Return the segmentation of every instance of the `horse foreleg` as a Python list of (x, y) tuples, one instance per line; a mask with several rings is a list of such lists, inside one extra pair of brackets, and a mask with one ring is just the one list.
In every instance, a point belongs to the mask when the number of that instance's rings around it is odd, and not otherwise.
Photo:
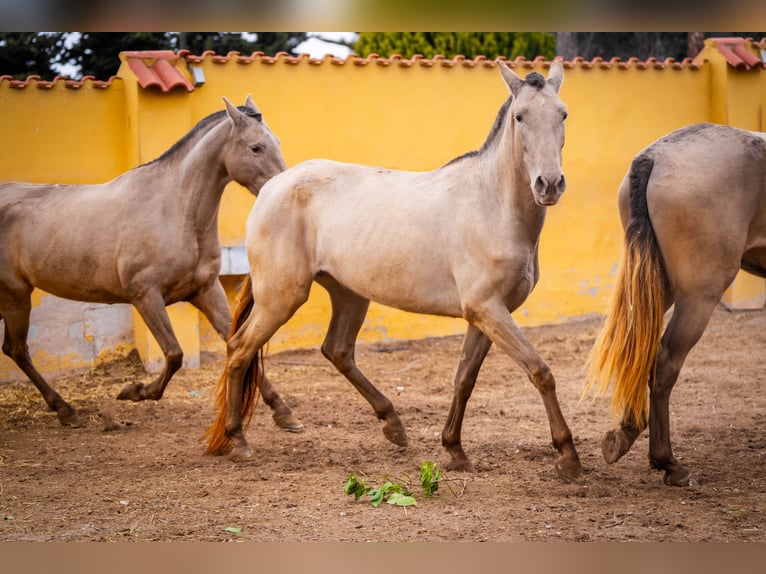
[(129, 400), (136, 401), (161, 399), (165, 389), (172, 376), (181, 368), (183, 359), (183, 352), (174, 334), (170, 320), (161, 296), (158, 292), (133, 301), (136, 308), (159, 345), (165, 358), (165, 365), (159, 376), (150, 385), (146, 386), (139, 382), (129, 384), (123, 388), (117, 396), (117, 400)]
[(720, 297), (698, 297), (693, 299), (683, 298), (676, 300), (674, 311), (663, 336), (657, 360), (656, 380), (650, 391), (649, 432), (649, 458), (653, 468), (665, 471), (664, 482), (669, 485), (686, 486), (691, 482), (690, 472), (673, 456), (670, 434), (669, 405), (670, 395), (688, 353), (698, 341), (705, 329)]
[[(232, 320), (229, 304), (224, 290), (217, 278), (207, 289), (200, 290), (190, 303), (200, 310), (224, 341), (228, 338)], [(264, 401), (272, 410), (272, 417), (277, 426), (290, 432), (299, 432), (303, 431), (303, 425), (292, 413), (291, 409), (286, 405), (269, 380), (264, 376), (261, 392)]]
[(464, 414), (481, 366), (492, 344), (491, 340), (478, 329), (470, 323), (463, 342), (462, 353), (455, 377), (455, 387), (451, 405), (445, 426), (442, 432), (442, 444), (452, 458), (445, 468), (449, 470), (474, 471), (473, 465), (464, 453), (461, 442), (461, 431)]
[(553, 445), (560, 454), (554, 466), (559, 476), (567, 480), (573, 480), (581, 474), (581, 464), (574, 445), (571, 432), (563, 416), (557, 397), (555, 380), (550, 369), (527, 340), (520, 329), (513, 320), (504, 303), (498, 300), (468, 311), (467, 315), (477, 327), (481, 330), (524, 370), (532, 383), (536, 387), (542, 398), (549, 422)]
[(62, 426), (80, 426), (81, 422), (75, 409), (62, 398), (45, 380), (34, 366), (28, 353), (27, 338), (29, 326), (29, 314), (31, 310), (31, 302), (27, 297), (25, 301), (17, 301), (8, 309), (3, 311), (2, 318), (5, 324), (4, 337), (2, 348), (3, 352), (10, 357), (25, 374), (39, 391), (49, 408), (57, 413), (58, 420)]
[(406, 431), (391, 401), (370, 382), (356, 365), (354, 353), (356, 339), (363, 323), (369, 306), (369, 301), (352, 292), (329, 277), (323, 276), (316, 280), (329, 291), (332, 307), (332, 316), (326, 337), (321, 348), (322, 353), (371, 405), (378, 419), (384, 421), (383, 434), (391, 442), (401, 447), (409, 445)]

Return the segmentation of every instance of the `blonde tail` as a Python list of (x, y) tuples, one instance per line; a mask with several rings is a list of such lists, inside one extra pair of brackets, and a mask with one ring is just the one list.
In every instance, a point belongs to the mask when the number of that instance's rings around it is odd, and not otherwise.
[(632, 163), (630, 173), (631, 222), (626, 230), (624, 252), (604, 325), (589, 356), (583, 394), (595, 385), (599, 394), (605, 394), (613, 386), (611, 407), (617, 417), (631, 416), (639, 429), (645, 428), (648, 417), (648, 385), (654, 381), (656, 360), (660, 345), (667, 292), (667, 281), (659, 248), (648, 213), (646, 189), (654, 161), (649, 155), (640, 155)]

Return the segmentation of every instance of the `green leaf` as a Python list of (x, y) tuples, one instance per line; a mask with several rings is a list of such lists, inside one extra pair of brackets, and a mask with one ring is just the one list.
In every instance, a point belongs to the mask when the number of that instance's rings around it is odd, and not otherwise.
[(15, 516), (13, 515), (6, 515), (4, 518), (4, 520), (9, 521), (15, 520)]
[(344, 492), (349, 495), (354, 495), (356, 501), (364, 494), (371, 489), (365, 484), (364, 478), (360, 482), (354, 473), (351, 473), (348, 478), (345, 484), (344, 488)]
[(383, 502), (385, 494), (382, 487), (369, 490), (367, 494), (370, 498), (371, 504), (375, 507), (377, 507)]
[(412, 506), (417, 505), (417, 501), (413, 496), (407, 495), (397, 492), (392, 492), (388, 498), (387, 503), (390, 504), (400, 506)]
[(239, 533), (242, 531), (242, 527), (228, 527), (224, 529), (226, 530), (225, 531), (232, 533)]
[(441, 476), (441, 471), (435, 463), (427, 460), (423, 462), (421, 466), (420, 477), (421, 485), (426, 495), (431, 497), (438, 490), (439, 486), (438, 482)]

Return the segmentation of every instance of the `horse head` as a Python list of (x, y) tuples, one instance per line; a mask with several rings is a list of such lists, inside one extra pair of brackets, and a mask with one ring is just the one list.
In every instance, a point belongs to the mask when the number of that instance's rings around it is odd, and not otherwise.
[(498, 61), (501, 73), (513, 96), (509, 112), (509, 119), (514, 151), (519, 166), (529, 182), (534, 200), (539, 206), (550, 206), (556, 204), (565, 190), (566, 184), (561, 166), (565, 132), (566, 107), (559, 98), (558, 92), (563, 82), (563, 61), (559, 59), (552, 63), (547, 80), (541, 75), (535, 72), (528, 74), (525, 79), (520, 79), (503, 61)]
[(224, 151), (224, 164), (230, 177), (256, 195), (267, 180), (286, 169), (286, 165), (281, 152), (279, 139), (275, 136), (264, 122), (260, 111), (249, 94), (244, 106), (236, 107), (223, 97), (227, 114), (232, 125), (229, 139)]

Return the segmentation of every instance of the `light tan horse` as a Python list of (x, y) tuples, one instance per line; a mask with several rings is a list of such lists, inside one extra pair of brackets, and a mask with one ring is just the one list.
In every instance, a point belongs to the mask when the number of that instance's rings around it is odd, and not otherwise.
[[(625, 231), (625, 249), (605, 324), (591, 353), (585, 389), (595, 384), (605, 393), (613, 384), (612, 406), (621, 420), (619, 427), (606, 433), (602, 445), (605, 461), (613, 464), (626, 453), (649, 422), (649, 463), (665, 472), (664, 481), (671, 485), (688, 485), (691, 473), (673, 456), (670, 437), (669, 398), (686, 356), (702, 335), (713, 311), (740, 268), (766, 278), (766, 134), (709, 124), (698, 124), (679, 129), (648, 146), (636, 156), (619, 190), (619, 209)], [(673, 305), (673, 313), (663, 333), (664, 313)]]
[[(226, 296), (219, 280), (221, 249), (217, 229), (218, 206), (225, 186), (234, 179), (255, 195), (267, 180), (286, 168), (277, 139), (262, 120), (262, 115), (249, 95), (245, 105), (237, 108), (224, 98), (226, 108), (205, 118), (158, 159), (128, 171), (108, 183), (92, 185), (56, 185), (17, 183), (0, 183), (0, 320), (4, 321), (3, 349), (32, 381), (63, 425), (79, 425), (78, 413), (44, 379), (35, 368), (28, 354), (27, 341), (32, 291), (35, 286), (63, 298), (100, 303), (131, 303), (136, 307), (164, 353), (166, 363), (159, 377), (148, 386), (136, 382), (125, 387), (117, 398), (133, 400), (160, 399), (169, 380), (182, 364), (182, 351), (173, 332), (165, 305), (186, 300), (202, 311), (220, 335), (226, 337), (232, 320)], [(263, 395), (275, 410), (275, 420), (283, 427), (296, 430), (300, 425), (266, 380)]]
[(483, 147), (430, 172), (408, 172), (319, 160), (303, 162), (266, 183), (247, 222), (246, 239), (252, 285), (253, 308), (228, 342), (227, 367), (220, 384), (218, 417), (207, 431), (209, 454), (230, 453), (232, 460), (244, 460), (253, 456), (243, 433), (261, 371), (256, 356), (269, 339), (307, 299), (313, 280), (323, 286), (331, 297), (332, 315), (322, 352), (372, 406), (388, 439), (399, 446), (407, 446), (407, 434), (390, 400), (380, 393), (357, 367), (354, 358), (355, 341), (371, 300), (407, 311), (465, 318), (469, 324), (455, 381), (456, 391), (441, 441), (451, 456), (448, 469), (472, 469), (461, 445), (461, 422), (480, 367), (493, 341), (524, 370), (541, 395), (549, 420), (553, 443), (561, 454), (554, 466), (563, 477), (576, 478), (581, 468), (572, 437), (558, 404), (553, 375), (510, 316), (522, 304), (538, 281), (538, 243), (547, 208), (557, 203), (566, 186), (560, 165), (567, 112), (557, 93), (563, 81), (563, 62), (552, 63), (548, 79), (532, 72), (523, 81), (501, 60), (497, 65), (512, 95), (502, 107)]

